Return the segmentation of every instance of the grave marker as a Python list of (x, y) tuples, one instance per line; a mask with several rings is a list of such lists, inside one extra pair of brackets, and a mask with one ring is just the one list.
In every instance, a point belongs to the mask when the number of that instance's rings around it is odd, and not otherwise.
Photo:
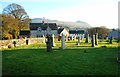
[(47, 48), (47, 52), (53, 51), (52, 50), (52, 36), (48, 34), (47, 35), (46, 39), (47, 38), (46, 44)]
[(77, 45), (81, 44), (80, 43), (80, 36), (78, 36), (78, 41)]
[(86, 33), (86, 39), (85, 43), (89, 43), (89, 35), (90, 34)]
[(95, 36), (95, 45), (98, 45), (98, 33), (96, 33)]
[(55, 45), (54, 34), (52, 34), (52, 45), (54, 48)]
[(63, 33), (62, 35), (62, 39), (61, 42), (62, 40), (61, 48), (64, 49), (65, 49), (65, 37)]
[(112, 44), (113, 37), (111, 35), (110, 40), (110, 44)]
[(95, 45), (95, 35), (93, 35), (92, 38), (91, 43), (92, 41), (92, 47), (96, 46)]

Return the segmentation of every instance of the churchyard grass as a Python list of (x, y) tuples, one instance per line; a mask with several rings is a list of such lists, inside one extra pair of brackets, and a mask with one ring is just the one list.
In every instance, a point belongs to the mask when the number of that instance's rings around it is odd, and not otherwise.
[[(118, 64), (116, 60), (118, 51), (118, 47), (117, 49), (118, 44), (114, 40), (113, 44), (107, 44), (104, 40), (103, 42), (99, 42), (99, 45), (95, 47), (91, 47), (91, 45), (89, 42), (88, 44), (81, 41), (81, 43), (78, 47), (76, 44), (77, 40), (75, 41), (70, 41), (66, 42), (66, 46), (67, 45), (65, 50), (60, 49), (61, 45), (60, 42), (56, 42), (56, 46), (54, 47), (52, 52), (46, 52), (46, 44), (44, 43), (40, 43), (29, 45), (20, 46), (15, 48), (7, 49), (3, 49), (2, 54), (2, 71), (3, 75), (118, 75), (118, 66), (120, 66), (120, 64)], [(105, 44), (107, 47), (108, 48), (103, 48), (100, 46), (104, 46)]]

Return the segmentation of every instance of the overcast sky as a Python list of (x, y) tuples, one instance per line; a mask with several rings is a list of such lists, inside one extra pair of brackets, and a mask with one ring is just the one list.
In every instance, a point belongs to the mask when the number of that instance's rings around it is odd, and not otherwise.
[(120, 0), (28, 0), (30, 1), (22, 0), (5, 0), (1, 2), (0, 3), (0, 11), (2, 14), (3, 8), (4, 8), (8, 5), (12, 3), (16, 3), (21, 5), (25, 9), (28, 14), (30, 18), (40, 18), (44, 17), (50, 19), (64, 21), (71, 21), (75, 22), (79, 20), (82, 21), (86, 22), (92, 26), (94, 27), (97, 26), (106, 26), (108, 28), (118, 28), (118, 1)]

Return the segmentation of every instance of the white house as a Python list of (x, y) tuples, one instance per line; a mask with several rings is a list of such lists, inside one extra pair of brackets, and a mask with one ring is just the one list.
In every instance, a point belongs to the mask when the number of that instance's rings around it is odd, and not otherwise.
[(58, 31), (57, 33), (58, 28), (56, 24), (57, 23), (30, 23), (30, 33), (32, 37), (39, 37), (46, 36), (48, 34), (55, 34), (53, 35), (58, 36)]
[(62, 34), (65, 36), (69, 36), (69, 32), (64, 28), (60, 28), (59, 30), (58, 28), (58, 35), (61, 36), (62, 36)]

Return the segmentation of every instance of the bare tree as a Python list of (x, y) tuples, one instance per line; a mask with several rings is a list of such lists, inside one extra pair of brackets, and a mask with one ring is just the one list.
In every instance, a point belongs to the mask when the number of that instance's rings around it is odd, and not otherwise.
[(19, 21), (19, 30), (25, 30), (27, 28), (28, 30), (28, 27), (29, 29), (28, 24), (30, 21), (29, 17), (23, 7), (18, 4), (13, 3), (9, 5), (3, 9), (3, 14), (5, 15), (12, 16), (13, 17)]
[(14, 17), (15, 19), (24, 20), (28, 18), (29, 18), (29, 17), (25, 11), (23, 7), (17, 4), (14, 3), (7, 6), (7, 7), (3, 9), (3, 14), (10, 15)]

